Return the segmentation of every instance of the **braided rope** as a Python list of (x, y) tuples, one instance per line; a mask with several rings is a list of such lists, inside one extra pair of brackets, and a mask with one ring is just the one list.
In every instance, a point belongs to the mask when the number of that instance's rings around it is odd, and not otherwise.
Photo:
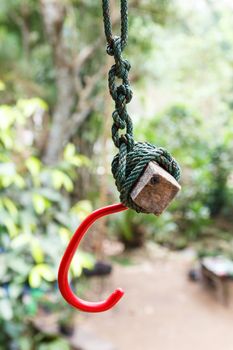
[[(129, 147), (133, 148), (133, 127), (131, 119), (128, 114), (126, 106), (132, 99), (132, 91), (130, 87), (130, 83), (128, 77), (129, 71), (131, 67), (128, 61), (122, 58), (122, 53), (127, 43), (128, 33), (128, 0), (121, 0), (121, 37), (117, 36), (113, 36), (112, 31), (109, 0), (103, 0), (103, 13), (105, 33), (108, 45), (107, 46), (107, 52), (110, 56), (114, 56), (115, 63), (111, 68), (109, 72), (108, 79), (109, 91), (115, 103), (115, 110), (112, 115), (113, 119), (112, 134), (112, 138), (115, 145), (118, 149), (122, 143), (129, 142)], [(123, 138), (119, 136), (119, 130), (127, 130)], [(122, 84), (117, 87), (116, 80), (118, 79), (122, 80)]]
[[(180, 180), (180, 168), (175, 160), (165, 149), (154, 146), (148, 143), (135, 142), (133, 136), (133, 126), (131, 118), (128, 114), (126, 105), (131, 101), (133, 95), (128, 77), (131, 66), (129, 62), (122, 57), (122, 52), (127, 44), (128, 34), (128, 0), (121, 0), (121, 37), (112, 35), (112, 29), (109, 0), (102, 0), (103, 10), (104, 27), (107, 43), (107, 53), (114, 57), (115, 63), (111, 68), (109, 72), (108, 79), (109, 91), (115, 103), (115, 110), (112, 115), (113, 120), (112, 131), (112, 138), (115, 145), (119, 149), (119, 153), (114, 158), (112, 164), (112, 172), (115, 179), (117, 188), (120, 193), (120, 200), (126, 206), (139, 212), (144, 212), (143, 208), (136, 205), (131, 199), (130, 194), (134, 186), (150, 161), (155, 161), (173, 176), (176, 180)], [(116, 80), (121, 79), (123, 83), (117, 87)], [(124, 134), (119, 134), (120, 130), (125, 130)]]

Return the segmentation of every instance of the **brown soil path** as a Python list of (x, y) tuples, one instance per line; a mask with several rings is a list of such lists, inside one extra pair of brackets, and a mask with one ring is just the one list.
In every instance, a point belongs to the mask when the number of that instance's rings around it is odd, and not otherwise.
[(104, 288), (110, 291), (115, 287), (122, 287), (126, 293), (119, 305), (112, 310), (105, 313), (85, 316), (83, 326), (89, 331), (94, 333), (104, 340), (111, 342), (116, 350), (233, 350), (233, 308), (227, 308), (221, 305), (215, 297), (200, 284), (189, 282), (187, 278), (187, 271), (191, 264), (190, 254), (178, 253), (167, 253), (158, 249), (152, 253), (145, 252), (139, 257), (133, 258), (136, 264), (126, 267), (116, 266), (110, 284)]

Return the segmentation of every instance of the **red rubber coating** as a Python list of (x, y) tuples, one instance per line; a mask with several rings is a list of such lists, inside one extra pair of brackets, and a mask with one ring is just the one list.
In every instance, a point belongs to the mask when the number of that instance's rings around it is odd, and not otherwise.
[(116, 289), (105, 301), (97, 302), (91, 302), (85, 301), (77, 297), (73, 292), (69, 284), (68, 279), (68, 274), (70, 265), (73, 257), (78, 247), (81, 240), (90, 226), (97, 220), (102, 217), (108, 215), (129, 209), (120, 203), (101, 208), (96, 210), (87, 217), (80, 225), (75, 232), (71, 240), (68, 245), (61, 261), (58, 273), (58, 283), (60, 291), (65, 300), (71, 305), (76, 308), (80, 310), (85, 312), (89, 312), (93, 313), (106, 311), (113, 307), (122, 297), (125, 294), (121, 288)]

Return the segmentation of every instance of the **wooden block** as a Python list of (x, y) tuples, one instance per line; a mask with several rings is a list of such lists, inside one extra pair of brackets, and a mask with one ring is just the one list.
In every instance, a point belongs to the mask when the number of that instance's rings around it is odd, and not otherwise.
[(131, 193), (131, 197), (134, 202), (148, 213), (154, 213), (155, 215), (159, 215), (165, 210), (181, 188), (181, 187), (175, 179), (175, 178), (162, 168), (155, 162), (151, 161), (146, 168), (144, 172), (133, 189)]

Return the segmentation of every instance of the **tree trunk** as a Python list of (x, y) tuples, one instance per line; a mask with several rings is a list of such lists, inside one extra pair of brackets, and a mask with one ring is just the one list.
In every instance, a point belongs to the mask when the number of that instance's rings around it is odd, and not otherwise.
[(49, 135), (44, 161), (48, 164), (52, 164), (56, 163), (59, 159), (63, 150), (68, 137), (66, 132), (66, 128), (67, 122), (70, 117), (72, 109), (74, 106), (75, 102), (74, 87), (73, 80), (68, 68), (60, 68), (57, 72), (57, 101), (54, 110), (52, 118), (52, 122)]
[(65, 3), (58, 0), (41, 0), (41, 10), (43, 18), (46, 35), (51, 46), (55, 68), (56, 78), (57, 99), (52, 116), (52, 122), (44, 159), (47, 164), (55, 164), (59, 159), (67, 138), (66, 131), (66, 126), (75, 104), (76, 99), (74, 77), (74, 72), (72, 62), (72, 56), (70, 51), (65, 42), (63, 35), (63, 29), (66, 13)]

